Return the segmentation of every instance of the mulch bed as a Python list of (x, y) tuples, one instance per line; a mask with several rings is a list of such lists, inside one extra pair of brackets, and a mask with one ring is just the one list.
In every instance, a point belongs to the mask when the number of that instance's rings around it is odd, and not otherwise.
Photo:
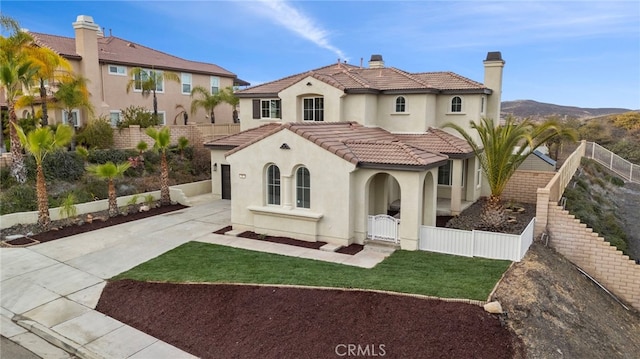
[[(506, 328), (502, 327), (498, 317), (487, 313), (479, 306), (468, 304), (360, 291), (326, 290), (243, 285), (176, 284), (138, 282), (129, 279), (107, 283), (96, 309), (105, 314), (201, 358), (332, 358), (355, 357), (416, 358), (490, 358), (495, 359), (521, 357), (521, 341)], [(351, 347), (353, 355), (348, 355)]]
[(88, 222), (84, 221), (80, 224), (73, 224), (57, 227), (47, 231), (4, 242), (10, 245), (16, 245), (20, 246), (30, 244), (34, 244), (46, 242), (99, 229), (115, 225), (137, 220), (171, 212), (183, 209), (188, 207), (178, 204), (173, 204), (152, 208), (149, 211), (137, 212), (126, 215), (119, 215), (115, 217), (109, 217), (105, 214), (94, 217), (93, 222)]
[[(319, 249), (328, 243), (319, 241), (315, 242), (304, 241), (288, 237), (263, 235), (250, 231), (246, 231), (236, 235), (239, 237), (251, 239), (296, 246), (313, 249)], [(363, 250), (365, 246), (358, 244), (353, 244), (339, 249), (335, 252), (350, 255), (354, 255)], [(232, 226), (227, 226), (213, 232), (215, 234), (224, 234), (227, 232), (232, 230)]]

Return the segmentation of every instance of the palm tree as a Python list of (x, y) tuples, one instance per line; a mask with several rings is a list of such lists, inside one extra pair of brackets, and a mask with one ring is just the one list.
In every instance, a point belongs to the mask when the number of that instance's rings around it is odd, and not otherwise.
[(108, 181), (108, 202), (109, 208), (108, 212), (110, 217), (114, 217), (118, 215), (117, 199), (114, 179), (118, 178), (123, 176), (125, 171), (130, 167), (130, 162), (123, 162), (115, 165), (111, 160), (105, 163), (100, 165), (93, 165), (88, 167), (88, 171), (100, 178)]
[[(72, 117), (72, 110), (79, 108), (84, 108), (93, 114), (93, 108), (89, 98), (90, 95), (87, 88), (87, 84), (88, 80), (80, 75), (68, 74), (64, 77), (63, 77), (54, 96), (56, 100), (55, 106), (67, 112), (67, 123), (71, 125), (73, 129), (78, 125)], [(75, 147), (74, 139), (72, 140), (72, 151)]]
[(233, 123), (238, 123), (239, 121), (237, 108), (239, 104), (239, 99), (234, 93), (234, 89), (232, 86), (228, 86), (223, 89), (222, 94), (224, 102), (225, 102), (231, 105), (233, 109)]
[(51, 84), (57, 80), (61, 80), (60, 70), (67, 72), (72, 70), (71, 66), (68, 61), (54, 51), (50, 49), (42, 47), (31, 47), (29, 50), (29, 57), (38, 69), (35, 76), (39, 83), (39, 94), (41, 102), (42, 114), (42, 125), (44, 126), (48, 125), (47, 91), (45, 85), (47, 81)]
[(208, 112), (212, 124), (215, 123), (215, 117), (214, 110), (220, 103), (224, 102), (224, 96), (223, 92), (219, 92), (212, 95), (209, 90), (201, 86), (195, 86), (191, 92), (191, 98), (197, 95), (201, 98), (192, 99), (190, 111), (192, 115), (196, 113), (199, 108), (201, 108)]
[(170, 145), (170, 138), (171, 140), (170, 130), (168, 127), (164, 127), (158, 131), (152, 127), (146, 129), (146, 134), (154, 140), (153, 151), (159, 151), (161, 155), (161, 196), (160, 201), (161, 205), (167, 205), (171, 203), (169, 185), (169, 170), (166, 155), (166, 153)]
[(136, 90), (141, 90), (142, 96), (145, 98), (152, 94), (153, 96), (153, 110), (154, 120), (158, 119), (158, 110), (156, 91), (163, 86), (165, 80), (180, 82), (180, 77), (175, 73), (167, 71), (160, 71), (152, 69), (150, 70), (146, 70), (139, 67), (135, 67), (130, 70), (130, 76), (132, 77), (128, 82), (126, 86), (126, 91), (128, 94), (133, 87)]
[(42, 228), (47, 228), (50, 223), (50, 219), (48, 203), (48, 197), (44, 172), (42, 164), (47, 155), (52, 152), (60, 149), (67, 145), (71, 140), (73, 133), (72, 129), (68, 126), (62, 125), (58, 126), (55, 132), (49, 127), (39, 127), (25, 135), (23, 129), (16, 125), (15, 128), (21, 143), (24, 147), (35, 159), (37, 172), (36, 177), (36, 186), (38, 210), (38, 223)]
[(541, 124), (537, 125), (528, 120), (516, 123), (514, 117), (507, 117), (505, 125), (495, 126), (492, 119), (483, 118), (480, 124), (470, 121), (470, 128), (477, 131), (480, 141), (479, 145), (469, 132), (456, 124), (450, 123), (444, 125), (456, 130), (469, 143), (480, 162), (481, 168), (486, 176), (491, 192), (490, 197), (485, 201), (481, 217), (485, 229), (498, 230), (506, 223), (506, 214), (501, 200), (501, 196), (510, 178), (524, 160), (540, 145), (557, 136), (564, 135), (563, 131), (557, 121), (548, 120)]
[(8, 107), (9, 117), (10, 150), (12, 157), (11, 173), (16, 179), (18, 183), (24, 183), (26, 180), (26, 170), (22, 153), (22, 148), (16, 131), (17, 117), (15, 111), (15, 104), (18, 97), (22, 95), (22, 87), (28, 88), (33, 75), (37, 70), (27, 55), (26, 49), (31, 44), (33, 40), (31, 36), (25, 32), (21, 32), (18, 24), (15, 20), (0, 14), (0, 25), (12, 34), (8, 37), (0, 36), (0, 86), (4, 87), (4, 92)]

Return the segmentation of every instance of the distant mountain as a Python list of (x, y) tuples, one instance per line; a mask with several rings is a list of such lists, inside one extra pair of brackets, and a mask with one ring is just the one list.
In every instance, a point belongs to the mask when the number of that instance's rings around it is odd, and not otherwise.
[(620, 108), (584, 108), (536, 102), (532, 100), (518, 100), (514, 101), (505, 101), (501, 103), (502, 116), (512, 115), (519, 118), (529, 117), (533, 119), (539, 119), (551, 116), (568, 117), (583, 119), (613, 114), (628, 112), (633, 110)]

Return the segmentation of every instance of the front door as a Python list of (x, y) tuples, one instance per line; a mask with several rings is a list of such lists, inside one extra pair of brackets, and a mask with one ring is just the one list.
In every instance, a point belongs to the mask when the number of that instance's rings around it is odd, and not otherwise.
[(230, 169), (230, 165), (221, 164), (221, 174), (222, 194), (221, 192), (222, 199), (231, 199), (231, 188)]

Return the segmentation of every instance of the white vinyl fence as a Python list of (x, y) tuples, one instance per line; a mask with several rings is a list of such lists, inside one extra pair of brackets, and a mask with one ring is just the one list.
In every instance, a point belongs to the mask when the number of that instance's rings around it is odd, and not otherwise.
[(378, 240), (396, 243), (399, 243), (398, 230), (399, 224), (399, 220), (391, 216), (381, 214), (373, 216), (373, 215), (368, 216), (368, 223), (367, 238), (373, 240)]
[(425, 226), (421, 226), (420, 231), (419, 249), (422, 250), (457, 255), (471, 257), (481, 257), (504, 260), (519, 261), (523, 258), (533, 241), (535, 218), (530, 222), (521, 235), (515, 235), (474, 230), (470, 231), (437, 227)]

